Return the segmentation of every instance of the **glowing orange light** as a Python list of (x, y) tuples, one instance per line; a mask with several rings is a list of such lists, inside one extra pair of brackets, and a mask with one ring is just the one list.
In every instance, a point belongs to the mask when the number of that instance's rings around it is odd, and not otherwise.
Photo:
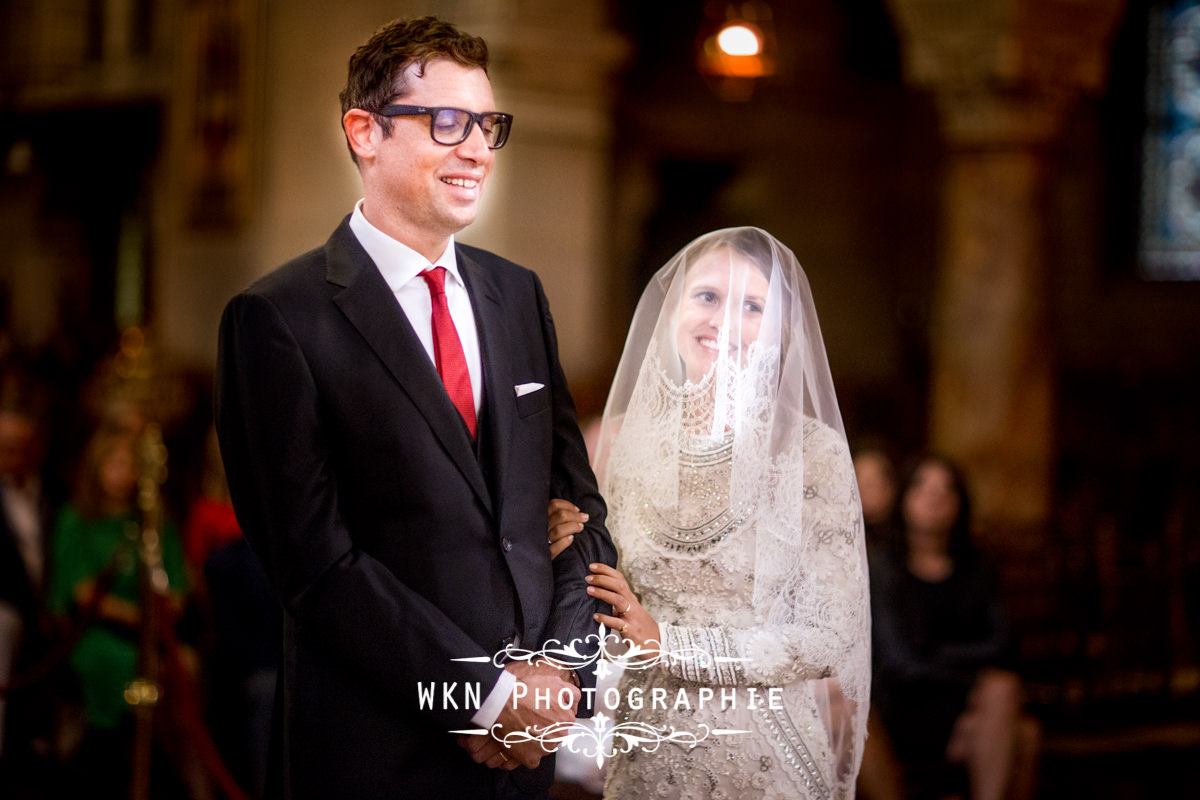
[(717, 36), (717, 42), (720, 49), (724, 54), (731, 56), (757, 56), (761, 51), (761, 40), (757, 31), (745, 24), (732, 24), (723, 28)]
[(742, 101), (750, 99), (757, 79), (774, 74), (776, 66), (777, 46), (774, 33), (773, 16), (765, 0), (710, 0), (705, 9), (707, 21), (702, 25), (697, 37), (696, 67), (723, 100)]

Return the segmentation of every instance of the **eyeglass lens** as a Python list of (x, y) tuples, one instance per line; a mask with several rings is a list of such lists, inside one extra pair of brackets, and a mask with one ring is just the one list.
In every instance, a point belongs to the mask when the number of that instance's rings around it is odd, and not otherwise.
[[(451, 108), (442, 108), (433, 116), (431, 130), (434, 140), (443, 145), (457, 145), (469, 136), (471, 126), (475, 120), (472, 114), (464, 110)], [(496, 149), (503, 145), (507, 137), (508, 129), (508, 120), (503, 114), (494, 113), (482, 115), (479, 120), (480, 127), (489, 148)]]

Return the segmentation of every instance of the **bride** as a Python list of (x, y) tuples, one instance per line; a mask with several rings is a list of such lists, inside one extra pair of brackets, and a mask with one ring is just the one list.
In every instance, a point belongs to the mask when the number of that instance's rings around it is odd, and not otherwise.
[[(861, 511), (852, 466), (807, 280), (790, 250), (758, 228), (733, 228), (706, 234), (685, 247), (652, 280), (639, 303), (605, 410), (596, 455), (597, 471), (609, 510), (608, 526), (619, 548), (621, 571), (594, 563), (587, 591), (612, 606), (612, 614), (595, 617), (630, 644), (645, 668), (626, 669), (620, 679), (621, 708), (608, 712), (615, 724), (640, 723), (665, 733), (686, 731), (695, 735), (619, 751), (607, 768), (606, 798), (852, 798), (862, 751), (869, 696), (869, 608)], [(580, 521), (569, 502), (551, 503), (550, 540), (553, 555), (568, 547)], [(625, 702), (664, 688), (668, 703)]]

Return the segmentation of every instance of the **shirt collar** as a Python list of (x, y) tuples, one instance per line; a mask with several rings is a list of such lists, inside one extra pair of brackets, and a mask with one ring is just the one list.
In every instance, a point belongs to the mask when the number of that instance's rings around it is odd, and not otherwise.
[(463, 283), (457, 263), (454, 236), (450, 237), (446, 250), (432, 265), (420, 254), (411, 248), (381, 231), (368, 221), (362, 211), (362, 202), (361, 198), (355, 205), (349, 224), (352, 231), (375, 264), (393, 292), (397, 291), (431, 266), (441, 266), (461, 285)]

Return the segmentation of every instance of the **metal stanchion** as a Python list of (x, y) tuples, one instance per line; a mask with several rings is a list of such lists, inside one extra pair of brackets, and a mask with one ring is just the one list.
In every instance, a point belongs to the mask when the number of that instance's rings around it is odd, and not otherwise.
[(162, 561), (161, 536), (163, 515), (160, 490), (166, 478), (168, 455), (158, 423), (149, 423), (141, 435), (139, 443), (139, 454), (142, 466), (138, 498), (139, 523), (137, 527), (141, 613), (141, 624), (139, 634), (139, 675), (126, 686), (125, 699), (133, 708), (135, 723), (131, 791), (131, 800), (150, 800), (154, 713), (162, 693), (159, 658), (160, 626), (159, 611), (169, 589), (168, 577)]
[(137, 408), (140, 418), (148, 420), (138, 435), (136, 448), (141, 467), (138, 489), (138, 516), (128, 533), (138, 560), (140, 614), (138, 676), (127, 684), (124, 695), (134, 714), (133, 758), (130, 789), (131, 800), (150, 800), (152, 771), (157, 712), (166, 692), (172, 692), (168, 700), (184, 728), (188, 746), (200, 760), (201, 766), (230, 800), (249, 800), (223, 762), (205, 724), (196, 686), (187, 671), (175, 634), (172, 608), (169, 601), (169, 582), (163, 559), (164, 507), (162, 492), (167, 476), (168, 453), (161, 428), (181, 419), (189, 403), (185, 383), (158, 357), (142, 329), (134, 326), (123, 331), (119, 347), (87, 392), (98, 417), (103, 417), (103, 408), (115, 401)]

